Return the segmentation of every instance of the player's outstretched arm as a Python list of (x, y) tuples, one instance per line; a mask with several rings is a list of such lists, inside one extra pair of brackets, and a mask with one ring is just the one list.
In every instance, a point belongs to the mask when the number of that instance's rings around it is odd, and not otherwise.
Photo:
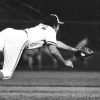
[(49, 45), (48, 47), (50, 51), (52, 56), (56, 58), (57, 60), (61, 62), (66, 66), (73, 67), (73, 64), (68, 62), (68, 61), (64, 59), (58, 50), (55, 45)]
[(68, 45), (67, 45), (64, 43), (60, 41), (57, 41), (57, 47), (63, 49), (68, 50), (73, 52), (77, 51), (77, 49)]

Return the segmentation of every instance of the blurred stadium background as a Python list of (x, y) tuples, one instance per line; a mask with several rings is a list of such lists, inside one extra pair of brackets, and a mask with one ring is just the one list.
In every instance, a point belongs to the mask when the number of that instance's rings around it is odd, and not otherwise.
[[(95, 53), (92, 58), (87, 61), (89, 62), (79, 62), (75, 63), (75, 69), (72, 70), (81, 70), (92, 71), (96, 70), (96, 71), (100, 70), (100, 32), (100, 12), (99, 10), (100, 6), (100, 1), (98, 0), (53, 0), (1, 0), (0, 5), (0, 30), (3, 30), (4, 28), (11, 27), (19, 29), (23, 29), (29, 27), (35, 26), (38, 22), (42, 18), (47, 14), (50, 13), (54, 13), (58, 15), (65, 23), (64, 25), (60, 27), (60, 30), (57, 36), (58, 39), (61, 40), (67, 44), (74, 47), (76, 46), (78, 42), (86, 37), (90, 38), (89, 39), (89, 42), (87, 46), (94, 50), (96, 52)], [(38, 63), (36, 59), (40, 59), (41, 56), (36, 56), (40, 54), (38, 53), (37, 49), (33, 55), (36, 54), (35, 57), (30, 58), (25, 56), (26, 52), (23, 52), (24, 57), (23, 55), (20, 60), (20, 61), (16, 70), (29, 70), (33, 68), (31, 67), (33, 66), (34, 67), (33, 70), (71, 70), (71, 69), (64, 67), (60, 64), (56, 66), (56, 61), (49, 56), (48, 55), (48, 51), (46, 50), (42, 52), (42, 68)], [(68, 52), (64, 51), (63, 53), (61, 49), (61, 51), (64, 57), (71, 57), (72, 55)], [(31, 62), (34, 58), (34, 65), (31, 66), (27, 64), (27, 61)], [(33, 51), (27, 51), (29, 53)], [(54, 62), (55, 68), (53, 65)]]

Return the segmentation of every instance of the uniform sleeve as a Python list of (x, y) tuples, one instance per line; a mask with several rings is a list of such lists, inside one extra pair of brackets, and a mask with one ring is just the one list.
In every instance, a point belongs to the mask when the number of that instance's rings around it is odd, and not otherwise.
[(56, 38), (56, 34), (55, 30), (51, 27), (49, 27), (46, 29), (45, 38), (47, 44), (52, 44), (56, 45), (57, 41)]

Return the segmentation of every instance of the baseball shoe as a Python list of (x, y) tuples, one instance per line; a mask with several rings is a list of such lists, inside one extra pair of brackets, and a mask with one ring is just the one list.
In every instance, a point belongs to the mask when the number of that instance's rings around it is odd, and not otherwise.
[(70, 60), (66, 60), (66, 66), (73, 68), (74, 68), (73, 62)]

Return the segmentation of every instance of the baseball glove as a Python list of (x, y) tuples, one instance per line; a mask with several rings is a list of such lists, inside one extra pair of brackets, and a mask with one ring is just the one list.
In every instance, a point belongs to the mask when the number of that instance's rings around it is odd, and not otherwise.
[(90, 58), (94, 53), (93, 50), (89, 49), (91, 48), (85, 47), (81, 47), (77, 49), (79, 50), (75, 52), (74, 55), (78, 60), (86, 60)]

